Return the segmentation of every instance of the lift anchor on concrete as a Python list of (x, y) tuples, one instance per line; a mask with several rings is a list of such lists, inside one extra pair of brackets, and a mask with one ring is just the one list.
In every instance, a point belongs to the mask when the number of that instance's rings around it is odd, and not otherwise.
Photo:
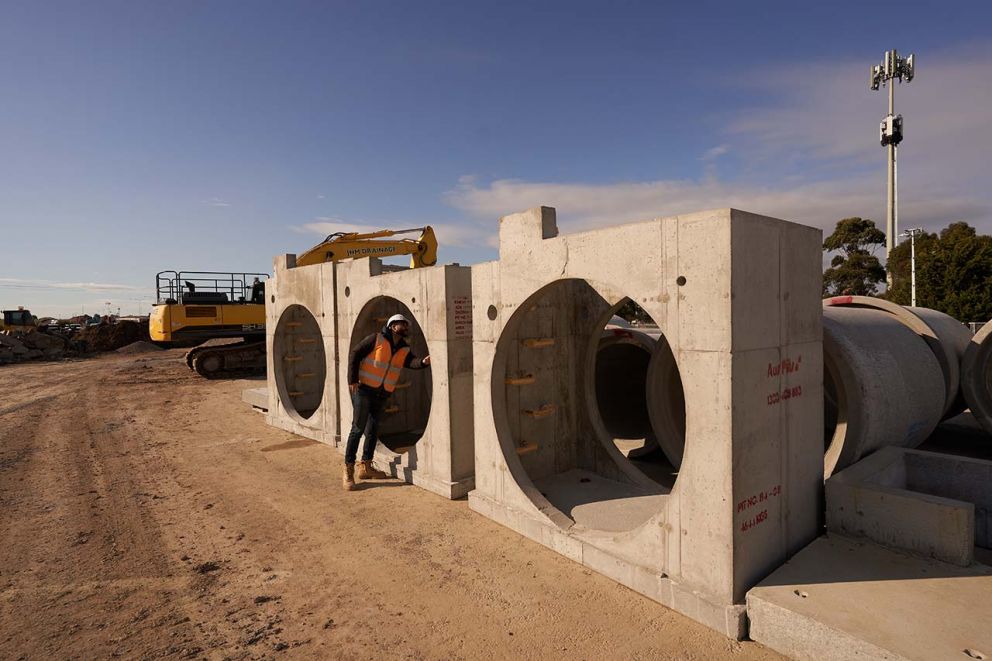
[(302, 360), (302, 357), (298, 355), (292, 355), (290, 356), (286, 356), (285, 355), (284, 360), (288, 362), (294, 362)]
[(535, 383), (536, 379), (533, 374), (521, 374), (516, 377), (509, 377), (504, 380), (507, 385), (529, 385)]
[(524, 414), (536, 419), (543, 418), (553, 415), (558, 408), (552, 404), (546, 404), (537, 409), (524, 409)]
[(535, 443), (522, 440), (516, 449), (517, 455), (523, 455), (528, 454), (537, 450), (539, 446)]
[(521, 341), (524, 347), (531, 348), (543, 348), (553, 346), (556, 342), (555, 338), (528, 338)]
[(393, 414), (399, 412), (400, 410), (399, 406), (393, 405), (395, 406), (391, 406), (384, 409), (384, 413), (391, 414)]

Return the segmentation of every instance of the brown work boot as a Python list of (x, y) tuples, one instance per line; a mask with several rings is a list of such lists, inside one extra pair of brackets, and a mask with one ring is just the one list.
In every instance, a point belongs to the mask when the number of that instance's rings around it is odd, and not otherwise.
[(344, 490), (349, 491), (353, 491), (356, 489), (355, 476), (355, 464), (345, 464), (342, 482)]
[(362, 480), (373, 479), (386, 479), (390, 477), (387, 473), (378, 470), (374, 468), (371, 461), (363, 461), (359, 463), (358, 478)]

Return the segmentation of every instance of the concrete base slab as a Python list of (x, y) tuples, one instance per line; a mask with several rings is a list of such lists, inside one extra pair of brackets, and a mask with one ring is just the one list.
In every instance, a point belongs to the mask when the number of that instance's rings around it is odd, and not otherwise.
[(992, 658), (992, 568), (981, 564), (961, 567), (891, 551), (876, 545), (833, 536), (817, 539), (746, 594), (751, 639), (795, 659), (839, 660), (858, 659), (947, 659), (952, 660)]
[(664, 507), (665, 494), (649, 492), (635, 485), (610, 480), (590, 471), (575, 469), (534, 481), (534, 486), (560, 511), (576, 522), (577, 526), (608, 532), (621, 532), (631, 530), (649, 519)]
[(268, 398), (268, 386), (263, 386), (265, 387), (246, 389), (242, 391), (242, 401), (250, 405), (255, 410), (262, 412), (267, 412), (269, 407)]

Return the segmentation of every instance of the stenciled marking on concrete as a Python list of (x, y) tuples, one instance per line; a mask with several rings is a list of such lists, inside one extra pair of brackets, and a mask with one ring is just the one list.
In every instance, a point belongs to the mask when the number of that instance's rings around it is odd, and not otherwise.
[[(772, 378), (795, 373), (799, 371), (802, 363), (802, 356), (800, 353), (795, 360), (788, 357), (784, 358), (778, 363), (769, 363), (767, 370), (767, 377)], [(771, 392), (766, 399), (766, 405), (771, 406), (802, 396), (803, 391), (801, 386), (794, 386)]]
[[(737, 503), (737, 514), (745, 513), (749, 510), (762, 504), (767, 503), (773, 499), (781, 496), (782, 492), (781, 484), (776, 484), (775, 486), (752, 495), (742, 500)], [(768, 519), (768, 510), (766, 508), (761, 511), (749, 517), (741, 522), (739, 527), (742, 532), (747, 532)]]
[(453, 296), (452, 301), (453, 333), (454, 339), (472, 339), (473, 335), (472, 330), (472, 301), (471, 297), (465, 296)]

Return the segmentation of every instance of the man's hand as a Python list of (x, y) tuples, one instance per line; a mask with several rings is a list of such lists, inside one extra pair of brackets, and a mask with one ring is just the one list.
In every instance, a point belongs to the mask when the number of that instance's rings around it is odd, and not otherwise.
[(350, 384), (349, 385), (349, 389), (351, 393), (352, 394), (357, 393), (358, 385), (360, 384), (354, 383)]
[(429, 366), (431, 361), (430, 362), (430, 357), (429, 355), (425, 357), (424, 357), (421, 363), (425, 366)]

